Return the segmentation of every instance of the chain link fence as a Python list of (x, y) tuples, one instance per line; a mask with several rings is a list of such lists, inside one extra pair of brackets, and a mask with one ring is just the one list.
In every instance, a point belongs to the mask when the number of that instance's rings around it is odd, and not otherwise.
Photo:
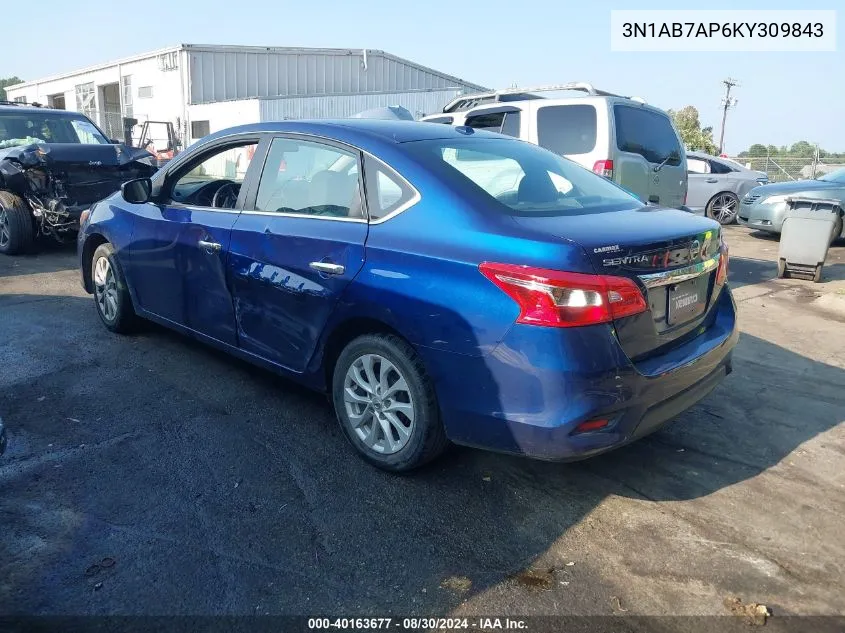
[(124, 135), (123, 115), (119, 112), (100, 112), (98, 116), (97, 120), (103, 130), (110, 139), (123, 139)]
[[(124, 141), (127, 133), (125, 117), (120, 112), (112, 111), (90, 110), (84, 113), (97, 124), (109, 138)], [(133, 114), (132, 118), (137, 122), (128, 130), (133, 144), (140, 141), (140, 135), (143, 124), (150, 118), (143, 114)], [(163, 147), (167, 145), (167, 135), (163, 130), (163, 126), (154, 126), (150, 131), (152, 140)]]
[(763, 156), (761, 157), (731, 157), (730, 159), (750, 169), (766, 173), (770, 182), (774, 183), (816, 178), (826, 173), (845, 167), (845, 160), (840, 160), (833, 162), (826, 162), (807, 157)]

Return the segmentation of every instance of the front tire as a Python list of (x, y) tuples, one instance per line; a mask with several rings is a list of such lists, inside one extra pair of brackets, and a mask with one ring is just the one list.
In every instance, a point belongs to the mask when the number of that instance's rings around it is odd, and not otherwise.
[(32, 246), (35, 236), (32, 214), (26, 202), (18, 196), (6, 191), (0, 191), (0, 252), (10, 256), (25, 252)]
[(708, 203), (706, 209), (706, 215), (711, 218), (717, 221), (722, 225), (729, 225), (735, 223), (739, 208), (739, 200), (737, 196), (730, 192), (721, 192), (713, 197)]
[(401, 472), (416, 468), (434, 459), (444, 451), (448, 443), (440, 417), (433, 386), (418, 355), (408, 343), (395, 335), (373, 334), (360, 336), (349, 343), (340, 355), (335, 365), (332, 381), (332, 394), (335, 411), (342, 430), (358, 453), (368, 462), (383, 470)]
[(128, 288), (120, 264), (115, 255), (113, 246), (108, 243), (103, 243), (95, 250), (91, 263), (91, 277), (94, 288), (95, 307), (100, 318), (106, 328), (115, 333), (128, 333), (135, 330), (139, 320), (133, 308)]

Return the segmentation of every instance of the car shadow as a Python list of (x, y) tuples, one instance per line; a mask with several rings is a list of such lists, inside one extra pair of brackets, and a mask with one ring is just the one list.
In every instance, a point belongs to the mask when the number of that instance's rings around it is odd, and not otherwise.
[[(559, 539), (611, 496), (630, 497), (646, 503), (697, 499), (752, 478), (780, 463), (801, 445), (842, 422), (844, 372), (751, 335), (743, 335), (735, 352), (735, 371), (711, 395), (662, 430), (618, 451), (575, 464), (548, 463), (460, 448), (411, 474), (398, 477), (372, 468), (352, 453), (326, 400), (279, 377), (153, 325), (135, 337), (111, 336), (97, 321), (89, 299), (55, 296), (56, 308), (48, 318), (32, 313), (33, 327), (48, 327), (57, 312), (74, 323), (72, 330), (54, 322), (52, 364), (26, 378), (5, 376), (0, 384), (0, 406), (10, 434), (9, 453), (0, 464), (0, 531), (5, 532), (0, 559), (0, 613), (95, 614), (441, 614), (502, 583), (513, 582)], [(13, 333), (2, 354), (11, 358), (27, 352), (27, 343)], [(436, 305), (443, 317), (460, 324), (463, 316)], [(87, 358), (57, 359), (68, 347)]]
[[(733, 288), (740, 288), (745, 286), (762, 284), (779, 279), (777, 275), (778, 271), (776, 261), (763, 260), (741, 257), (731, 257), (729, 268), (729, 280)], [(822, 287), (827, 282), (845, 280), (845, 263), (832, 262), (830, 256), (822, 270), (822, 280), (817, 284), (812, 282), (807, 278), (810, 287)], [(794, 279), (802, 279), (796, 275)]]
[(23, 254), (11, 256), (0, 255), (0, 278), (41, 273), (50, 273), (78, 269), (76, 258), (76, 242), (60, 244), (52, 240), (40, 240), (29, 252)]

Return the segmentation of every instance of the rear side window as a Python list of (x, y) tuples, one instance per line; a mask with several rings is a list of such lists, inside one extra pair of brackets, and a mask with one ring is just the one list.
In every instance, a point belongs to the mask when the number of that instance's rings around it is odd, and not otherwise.
[(508, 135), (514, 137), (519, 137), (520, 123), (520, 112), (495, 112), (497, 113), (481, 114), (468, 117), (465, 122), (466, 126), (474, 128)]
[(688, 173), (694, 173), (705, 174), (710, 173), (710, 164), (708, 161), (688, 156), (687, 159), (687, 169)]
[(621, 151), (639, 154), (651, 163), (662, 163), (668, 156), (672, 156), (665, 164), (678, 167), (681, 163), (681, 153), (679, 143), (668, 117), (647, 109), (622, 105), (614, 105), (617, 148)]
[(369, 220), (374, 221), (382, 219), (401, 210), (414, 200), (416, 193), (408, 184), (391, 169), (379, 161), (368, 157), (364, 164)]
[(597, 113), (594, 106), (585, 104), (572, 105), (548, 106), (538, 109), (537, 120), (539, 145), (559, 155), (581, 154), (590, 152), (595, 148), (597, 131)]
[(733, 169), (729, 166), (725, 164), (714, 160), (709, 161), (712, 173), (721, 174), (726, 174), (731, 173), (738, 170)]
[(256, 197), (255, 210), (259, 211), (314, 216), (363, 219), (358, 173), (358, 158), (355, 153), (320, 143), (296, 139), (274, 138), (264, 164)]

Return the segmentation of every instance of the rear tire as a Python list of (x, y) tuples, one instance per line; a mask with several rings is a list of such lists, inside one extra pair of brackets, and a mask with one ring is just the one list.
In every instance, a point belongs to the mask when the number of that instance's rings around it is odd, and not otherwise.
[(815, 268), (813, 276), (813, 282), (816, 283), (820, 283), (822, 275), (822, 264), (818, 264)]
[(30, 249), (34, 241), (35, 233), (32, 214), (26, 202), (18, 196), (6, 191), (0, 191), (0, 252), (10, 256), (25, 252)]
[(789, 278), (789, 274), (786, 268), (786, 260), (781, 257), (778, 261), (778, 268), (777, 277), (782, 279), (785, 278)]
[(91, 277), (94, 290), (95, 305), (97, 312), (106, 328), (113, 332), (125, 334), (134, 331), (139, 323), (139, 319), (135, 313), (129, 292), (121, 266), (115, 255), (113, 246), (109, 243), (103, 243), (95, 250), (91, 262)]
[(708, 203), (706, 209), (706, 216), (718, 221), (722, 225), (729, 225), (735, 223), (738, 214), (739, 206), (739, 200), (737, 196), (730, 192), (720, 192), (713, 197)]
[(416, 468), (438, 457), (449, 445), (440, 417), (434, 389), (420, 358), (409, 344), (395, 335), (370, 334), (358, 337), (348, 344), (336, 361), (332, 381), (332, 397), (336, 414), (342, 430), (361, 457), (378, 468), (393, 472), (402, 472)]

